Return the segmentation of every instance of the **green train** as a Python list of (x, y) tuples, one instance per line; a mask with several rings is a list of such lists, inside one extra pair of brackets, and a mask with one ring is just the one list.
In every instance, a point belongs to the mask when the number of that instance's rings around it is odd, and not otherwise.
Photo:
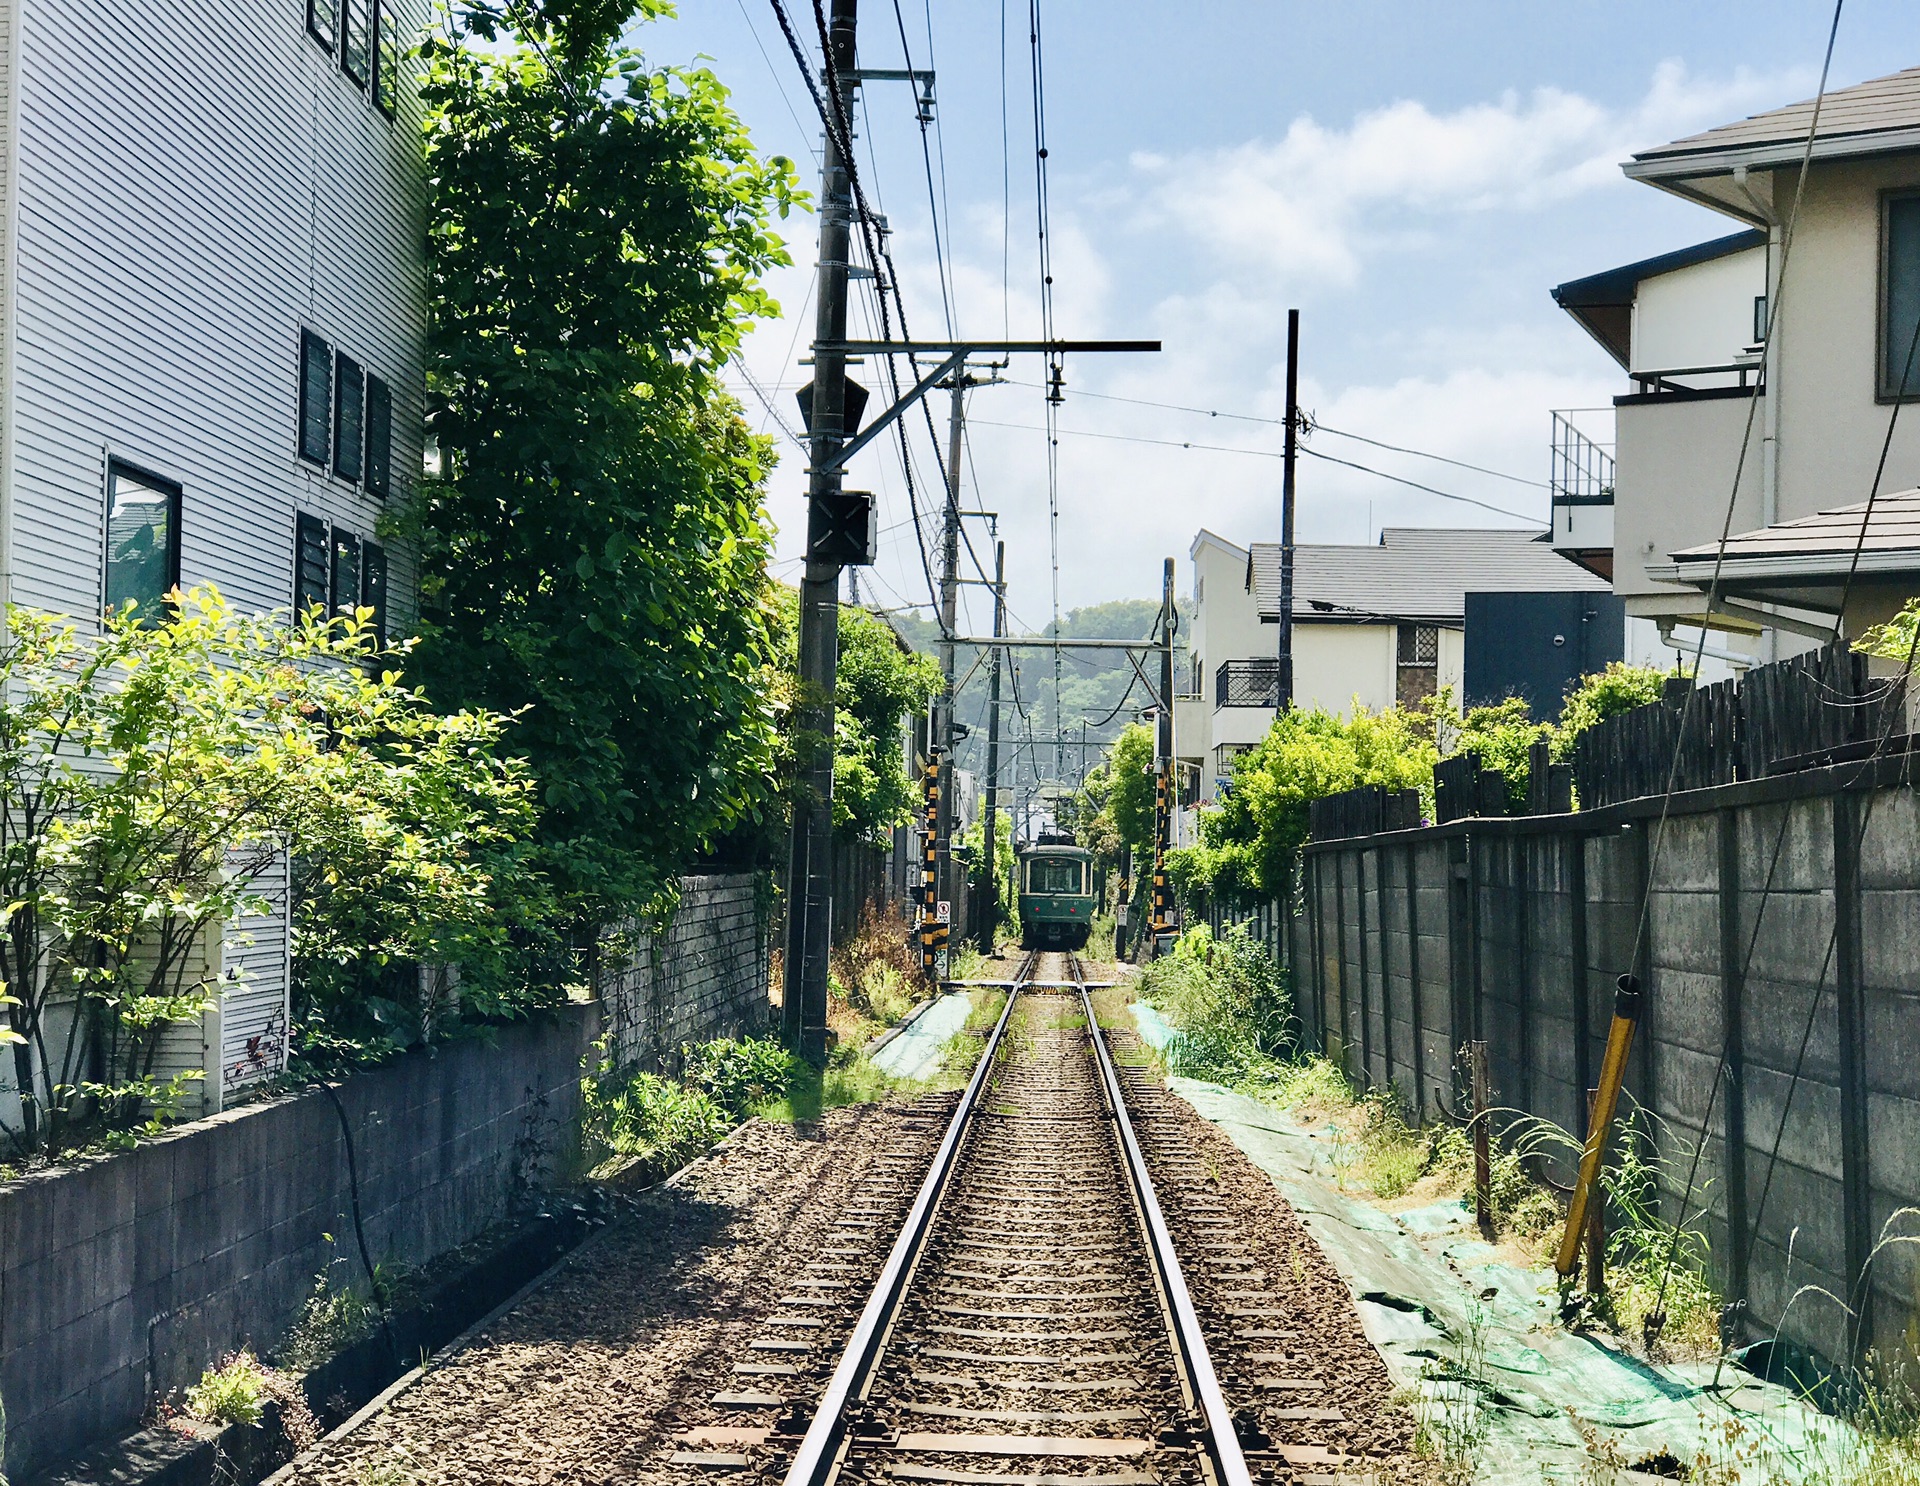
[(1092, 854), (1068, 838), (1043, 836), (1038, 841), (1017, 851), (1018, 914), (1023, 948), (1082, 949), (1088, 941), (1096, 905), (1092, 889)]

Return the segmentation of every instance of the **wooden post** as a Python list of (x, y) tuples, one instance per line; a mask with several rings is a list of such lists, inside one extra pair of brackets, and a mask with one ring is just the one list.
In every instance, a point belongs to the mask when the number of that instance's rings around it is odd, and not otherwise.
[(1471, 1074), (1476, 1218), (1483, 1236), (1491, 1241), (1494, 1231), (1491, 1203), (1490, 1133), (1487, 1112), (1489, 1098), (1487, 1044), (1482, 1040), (1473, 1040), (1469, 1046)]
[[(1587, 1231), (1587, 1290), (1589, 1295), (1597, 1299), (1605, 1294), (1605, 1240), (1604, 1195), (1596, 1194), (1589, 1199)], [(1599, 1088), (1589, 1088), (1586, 1093), (1589, 1128), (1592, 1124), (1594, 1110), (1599, 1097)]]

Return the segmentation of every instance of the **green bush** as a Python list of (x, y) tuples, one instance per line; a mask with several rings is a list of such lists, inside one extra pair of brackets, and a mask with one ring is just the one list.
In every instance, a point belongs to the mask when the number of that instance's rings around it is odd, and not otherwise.
[(623, 1075), (607, 1073), (583, 1081), (583, 1116), (589, 1142), (612, 1154), (635, 1159), (641, 1180), (657, 1180), (673, 1173), (725, 1137), (734, 1122), (725, 1109), (706, 1093), (661, 1076), (642, 1072)]
[(1293, 1049), (1293, 1009), (1284, 976), (1259, 943), (1238, 926), (1217, 940), (1203, 924), (1186, 931), (1177, 942), (1173, 953), (1149, 966), (1141, 982), (1141, 996), (1161, 1010), (1178, 1034), (1167, 1049), (1168, 1065), (1179, 1074), (1234, 1085), (1256, 1077)]
[(743, 1120), (760, 1108), (786, 1096), (798, 1073), (802, 1060), (776, 1041), (770, 1039), (722, 1040), (683, 1048), (685, 1084), (708, 1097), (733, 1120)]
[(259, 1424), (267, 1395), (263, 1370), (251, 1353), (244, 1351), (227, 1357), (217, 1368), (207, 1369), (198, 1383), (187, 1389), (186, 1398), (188, 1413), (209, 1423), (253, 1426)]

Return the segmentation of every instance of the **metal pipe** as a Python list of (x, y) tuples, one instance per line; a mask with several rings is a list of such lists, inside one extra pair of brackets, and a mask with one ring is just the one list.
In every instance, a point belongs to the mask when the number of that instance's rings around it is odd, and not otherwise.
[(1613, 1018), (1578, 1177), (1571, 1198), (1566, 1228), (1556, 1257), (1556, 1273), (1565, 1281), (1578, 1267), (1580, 1244), (1586, 1230), (1588, 1207), (1598, 1175), (1624, 1079), (1642, 1001), (1639, 979), (1629, 972), (1618, 978)]

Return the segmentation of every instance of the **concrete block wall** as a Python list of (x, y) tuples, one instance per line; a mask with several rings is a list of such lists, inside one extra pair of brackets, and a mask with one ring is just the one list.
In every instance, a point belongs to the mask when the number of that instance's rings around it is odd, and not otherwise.
[[(1467, 1107), (1454, 1052), (1475, 1036), (1488, 1042), (1494, 1103), (1584, 1131), (1585, 1089), (1597, 1080), (1617, 975), (1631, 968), (1646, 992), (1627, 1089), (1653, 1116), (1668, 1211), (1676, 1210), (1698, 1151), (1692, 1209), (1711, 1246), (1716, 1281), (1745, 1307), (1736, 1324), (1752, 1338), (1775, 1330), (1835, 1361), (1872, 1347), (1911, 1352), (1920, 1329), (1920, 1245), (1876, 1247), (1884, 1232), (1920, 1233), (1920, 1162), (1920, 804), (1899, 759), (1695, 791), (1675, 798), (1663, 821), (1658, 799), (1564, 817), (1475, 821), (1308, 847), (1301, 916), (1290, 933), (1301, 1012), (1309, 1032), (1371, 1086), (1391, 1085), (1419, 1118)], [(1857, 1329), (1834, 1299), (1795, 1293), (1808, 1284), (1869, 1300)]]
[(683, 878), (679, 905), (664, 934), (656, 935), (630, 923), (609, 938), (596, 979), (614, 1059), (620, 1067), (654, 1069), (673, 1066), (682, 1046), (715, 1038), (760, 1035), (770, 1028), (770, 897), (763, 878), (753, 873)]
[[(318, 1275), (339, 1255), (353, 1256), (333, 1277), (363, 1278), (352, 1237), (351, 1200), (342, 1130), (332, 1101), (317, 1091), (248, 1105), (184, 1125), (127, 1152), (32, 1175), (0, 1187), (0, 1402), (5, 1416), (4, 1471), (16, 1479), (137, 1425), (152, 1399), (196, 1380), (209, 1363), (245, 1344), (269, 1350), (296, 1318)], [(557, 1020), (412, 1053), (335, 1086), (355, 1145), (363, 1221), (375, 1260), (421, 1263), (473, 1237), (504, 1214), (518, 1182), (540, 1182), (578, 1112), (580, 1065), (599, 1029), (596, 1007), (574, 1005)]]

